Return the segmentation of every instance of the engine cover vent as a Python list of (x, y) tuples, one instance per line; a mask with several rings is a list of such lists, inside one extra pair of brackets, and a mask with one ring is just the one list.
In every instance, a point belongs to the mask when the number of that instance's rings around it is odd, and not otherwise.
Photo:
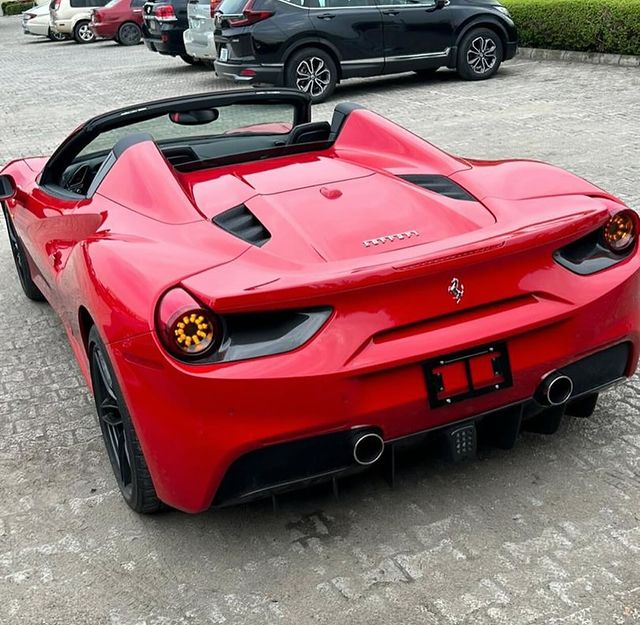
[(456, 200), (473, 201), (476, 199), (459, 185), (446, 176), (438, 175), (407, 174), (398, 176), (406, 181), (431, 191)]
[(252, 212), (243, 204), (241, 204), (215, 216), (212, 220), (213, 223), (229, 233), (247, 242), (260, 247), (270, 240), (271, 234)]

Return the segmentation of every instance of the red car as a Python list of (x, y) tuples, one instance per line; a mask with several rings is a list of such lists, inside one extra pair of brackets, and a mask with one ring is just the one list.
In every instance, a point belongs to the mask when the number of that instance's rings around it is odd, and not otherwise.
[(452, 156), (369, 110), (350, 104), (337, 105), (331, 122), (311, 122), (309, 96), (295, 91), (265, 89), (181, 97), (138, 105), (99, 116), (79, 127), (49, 158), (20, 159), (5, 166), (0, 181), (11, 246), (22, 286), (28, 298), (48, 301), (61, 318), (77, 361), (93, 393), (108, 454), (124, 498), (135, 511), (152, 512), (167, 504), (191, 513), (339, 476), (379, 463), (393, 473), (396, 454), (403, 444), (432, 435), (445, 439), (455, 460), (473, 454), (478, 432), (490, 434), (495, 444), (510, 448), (522, 427), (552, 433), (563, 415), (589, 416), (601, 390), (634, 374), (640, 347), (638, 216), (619, 200), (581, 178), (547, 164), (523, 160), (477, 161)]
[(127, 46), (139, 44), (142, 40), (143, 6), (145, 0), (112, 0), (102, 8), (96, 9), (92, 12), (90, 27), (97, 37), (114, 40), (119, 44)]

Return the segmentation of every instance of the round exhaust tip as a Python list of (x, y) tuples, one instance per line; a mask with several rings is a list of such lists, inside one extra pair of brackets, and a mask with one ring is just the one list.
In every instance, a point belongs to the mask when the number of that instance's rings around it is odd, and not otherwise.
[(356, 439), (353, 448), (353, 454), (355, 461), (359, 464), (364, 466), (373, 464), (381, 458), (384, 450), (384, 441), (378, 434), (369, 432)]
[(573, 382), (567, 375), (558, 374), (545, 383), (545, 387), (544, 396), (548, 403), (553, 406), (558, 406), (567, 402), (573, 391)]

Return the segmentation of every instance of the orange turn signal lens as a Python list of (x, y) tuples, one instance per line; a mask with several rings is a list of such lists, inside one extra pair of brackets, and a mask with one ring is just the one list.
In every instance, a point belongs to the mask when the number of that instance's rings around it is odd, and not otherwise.
[(636, 237), (636, 221), (631, 211), (622, 211), (610, 217), (603, 227), (603, 239), (606, 246), (612, 251), (616, 253), (621, 253), (627, 250), (634, 244)]
[(181, 315), (173, 322), (170, 333), (178, 350), (190, 355), (199, 355), (208, 351), (215, 341), (214, 323), (207, 310), (202, 309), (197, 309), (188, 311)]
[(176, 287), (165, 293), (159, 303), (156, 314), (156, 322), (159, 336), (167, 349), (174, 355), (183, 360), (196, 360), (214, 351), (220, 345), (222, 337), (222, 327), (215, 313), (204, 306), (192, 296), (180, 287)]

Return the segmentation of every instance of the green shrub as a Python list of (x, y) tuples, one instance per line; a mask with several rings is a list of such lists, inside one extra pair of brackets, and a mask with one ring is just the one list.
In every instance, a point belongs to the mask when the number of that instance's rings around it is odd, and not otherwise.
[(518, 29), (520, 46), (527, 47), (624, 54), (640, 55), (640, 0), (501, 0), (510, 12)]
[(8, 1), (0, 3), (0, 5), (2, 8), (2, 14), (6, 16), (13, 15), (17, 15), (33, 7), (35, 3), (31, 0), (8, 0)]

